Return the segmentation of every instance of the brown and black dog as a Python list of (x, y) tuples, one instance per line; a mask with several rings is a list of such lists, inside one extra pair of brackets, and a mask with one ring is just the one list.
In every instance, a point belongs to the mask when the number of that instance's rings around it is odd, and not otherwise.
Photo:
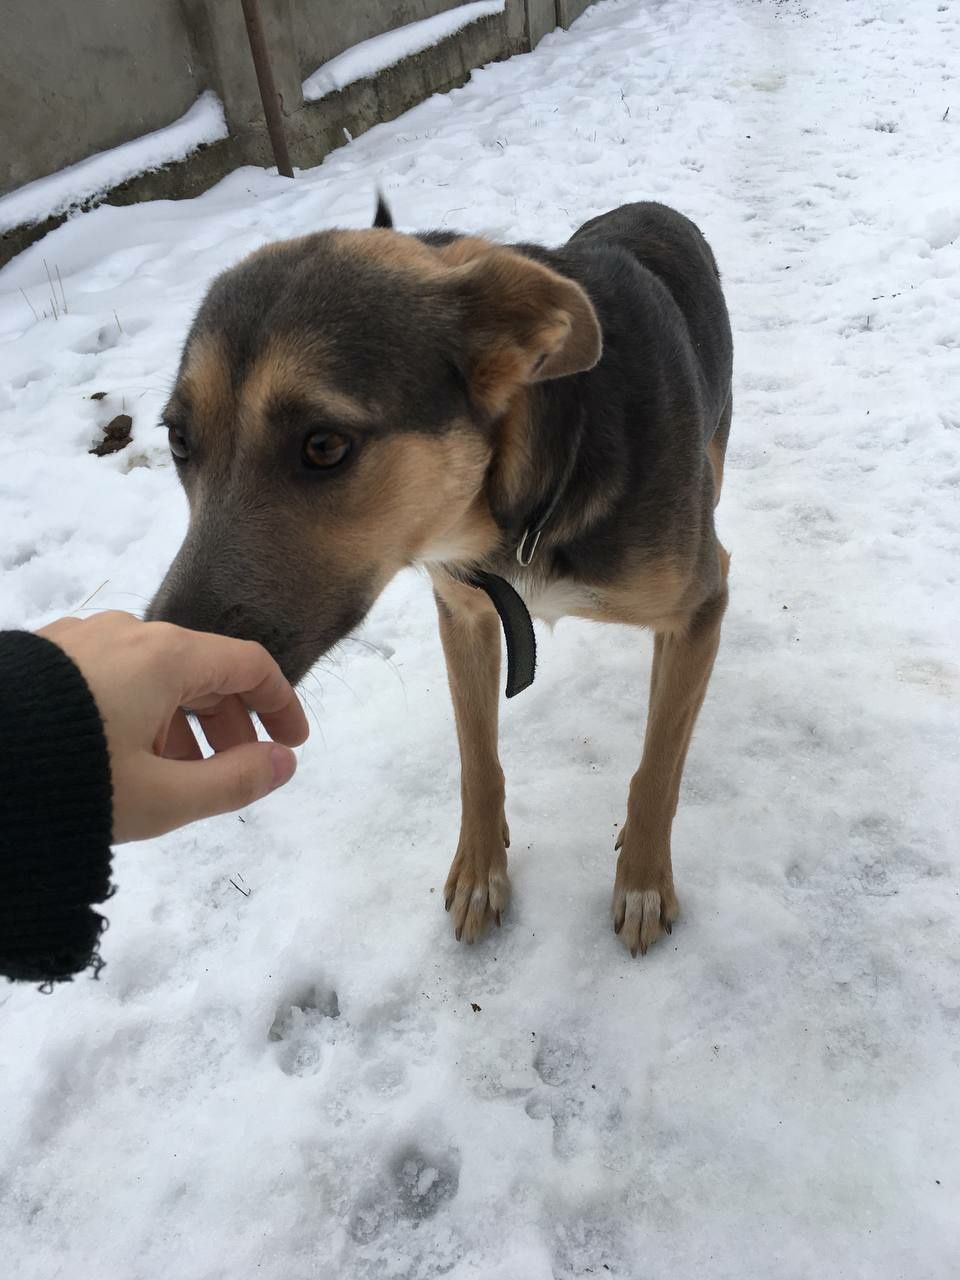
[(446, 233), (399, 234), (381, 203), (373, 229), (325, 231), (261, 249), (213, 282), (187, 338), (174, 390), (163, 416), (191, 511), (188, 535), (152, 605), (148, 616), (262, 642), (293, 683), (360, 622), (390, 579), (404, 566), (425, 564), (433, 581), (461, 752), (462, 824), (445, 894), (458, 938), (475, 941), (508, 903), (504, 777), (497, 754), (501, 644), (498, 614), (478, 580), (511, 583), (533, 614), (552, 621), (563, 615), (649, 627), (656, 637), (643, 758), (630, 783), (613, 896), (614, 927), (633, 954), (645, 951), (678, 915), (671, 863), (671, 830), (687, 748), (716, 655), (727, 596), (728, 557), (713, 530), (731, 414), (732, 339), (715, 259), (700, 230), (685, 217), (661, 205), (639, 202), (592, 219), (558, 250)]

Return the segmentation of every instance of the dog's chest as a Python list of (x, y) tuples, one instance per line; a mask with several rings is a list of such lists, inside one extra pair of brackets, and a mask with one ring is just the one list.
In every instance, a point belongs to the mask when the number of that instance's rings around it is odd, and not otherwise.
[(551, 625), (555, 624), (561, 617), (574, 615), (587, 616), (596, 612), (598, 605), (596, 593), (583, 585), (562, 579), (546, 580), (532, 574), (517, 575), (511, 583), (521, 596), (531, 615)]

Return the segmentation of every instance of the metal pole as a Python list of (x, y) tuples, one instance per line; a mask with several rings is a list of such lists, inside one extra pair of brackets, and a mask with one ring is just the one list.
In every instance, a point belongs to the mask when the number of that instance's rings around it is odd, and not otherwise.
[(289, 156), (280, 107), (280, 99), (275, 84), (259, 8), (259, 0), (241, 0), (251, 52), (255, 68), (266, 124), (279, 174), (289, 178), (294, 176)]

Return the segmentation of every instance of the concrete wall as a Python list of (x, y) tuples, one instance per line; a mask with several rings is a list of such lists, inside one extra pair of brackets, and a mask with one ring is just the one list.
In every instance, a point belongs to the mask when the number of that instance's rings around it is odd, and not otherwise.
[(27, 0), (3, 6), (0, 62), (0, 193), (169, 123), (187, 110), (200, 92), (179, 0)]
[(569, 27), (584, 12), (592, 0), (556, 0), (557, 20), (558, 25)]
[(559, 16), (557, 6), (557, 0), (526, 0), (525, 26), (529, 48), (535, 48), (542, 38), (551, 31), (559, 24), (563, 25)]

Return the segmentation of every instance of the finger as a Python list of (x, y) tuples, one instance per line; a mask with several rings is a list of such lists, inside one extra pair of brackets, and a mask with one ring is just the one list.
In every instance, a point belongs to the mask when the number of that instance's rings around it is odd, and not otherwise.
[(272, 738), (289, 746), (300, 745), (309, 735), (309, 726), (296, 694), (266, 650), (256, 643), (180, 629), (175, 654), (175, 669), (181, 685), (180, 705), (189, 705), (212, 694), (238, 694), (257, 715)]
[(235, 747), (204, 760), (185, 762), (147, 757), (141, 784), (141, 800), (126, 812), (115, 812), (114, 840), (120, 842), (159, 835), (200, 819), (246, 807), (288, 781), (296, 770), (296, 758), (291, 750), (279, 745), (257, 742)]
[(240, 698), (234, 694), (217, 701), (215, 705), (208, 710), (197, 712), (197, 718), (201, 729), (210, 747), (216, 752), (221, 752), (240, 745), (257, 741), (257, 732), (249, 714)]
[(58, 644), (61, 637), (82, 624), (81, 619), (71, 616), (65, 616), (40, 629), (36, 634)]
[(164, 736), (158, 739), (156, 745), (156, 753), (167, 759), (183, 761), (203, 760), (202, 752), (187, 718), (183, 711), (179, 710), (174, 714)]

